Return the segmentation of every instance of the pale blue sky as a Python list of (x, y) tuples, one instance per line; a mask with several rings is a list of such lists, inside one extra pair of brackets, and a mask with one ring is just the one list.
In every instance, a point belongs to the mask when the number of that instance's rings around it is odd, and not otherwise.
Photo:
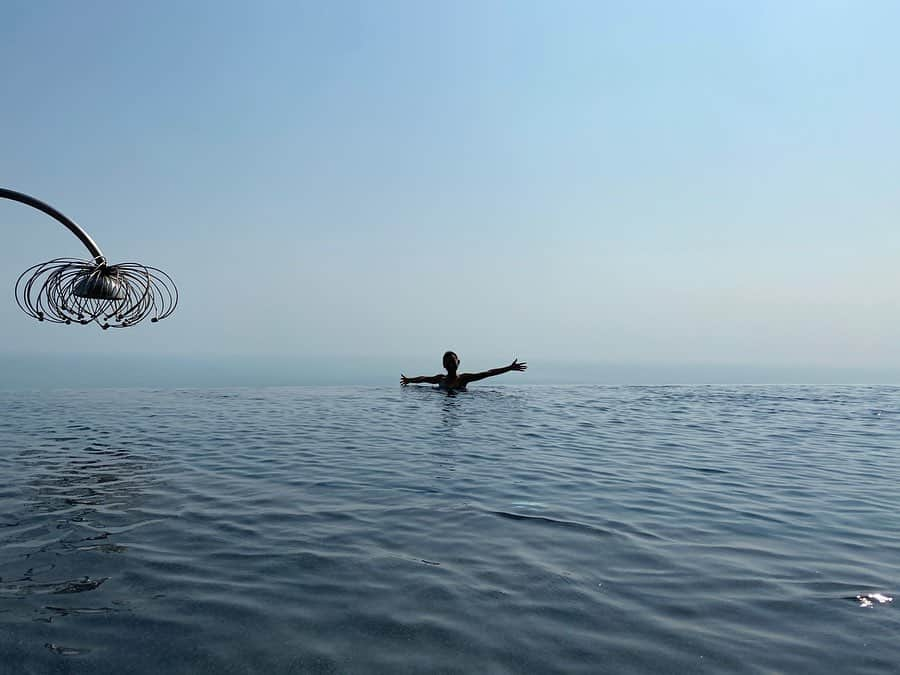
[(45, 199), (84, 226), (112, 261), (137, 260), (164, 268), (176, 279), (183, 299), (171, 319), (122, 331), (41, 325), (20, 313), (11, 294), (16, 278), (27, 266), (56, 256), (87, 256), (77, 239), (47, 217), (12, 202), (0, 202), (0, 284), (0, 352), (149, 353), (161, 355), (372, 356), (437, 371), (442, 351), (455, 348), (470, 367), (498, 365), (512, 358), (598, 362), (900, 368), (900, 189), (900, 91), (898, 87), (900, 2), (328, 2), (52, 2), (7, 0), (0, 29), (0, 60), (4, 65), (0, 127), (0, 184)]

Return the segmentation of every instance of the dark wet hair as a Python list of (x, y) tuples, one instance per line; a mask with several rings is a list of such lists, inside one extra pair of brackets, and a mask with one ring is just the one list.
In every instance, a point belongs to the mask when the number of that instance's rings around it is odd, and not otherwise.
[(454, 362), (453, 357), (459, 358), (453, 351), (448, 351), (444, 353), (442, 361), (444, 368), (448, 371), (455, 368), (457, 364)]

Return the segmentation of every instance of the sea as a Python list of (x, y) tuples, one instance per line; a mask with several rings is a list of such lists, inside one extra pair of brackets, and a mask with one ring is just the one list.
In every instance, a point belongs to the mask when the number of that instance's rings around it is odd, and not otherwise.
[(0, 673), (900, 673), (900, 386), (568, 386), (481, 384), (455, 395), (420, 386), (0, 391)]

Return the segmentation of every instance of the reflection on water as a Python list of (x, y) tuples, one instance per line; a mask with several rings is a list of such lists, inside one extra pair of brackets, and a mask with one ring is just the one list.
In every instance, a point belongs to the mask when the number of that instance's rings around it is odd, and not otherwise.
[(123, 606), (90, 605), (94, 592), (107, 581), (112, 567), (104, 557), (121, 554), (128, 550), (128, 544), (119, 541), (123, 534), (142, 521), (136, 510), (146, 490), (154, 484), (151, 459), (131, 452), (107, 439), (109, 432), (101, 432), (100, 437), (84, 426), (67, 425), (61, 435), (49, 430), (44, 438), (58, 437), (53, 441), (45, 440), (20, 450), (15, 459), (21, 492), (19, 508), (5, 512), (5, 526), (0, 532), (0, 598), (21, 601), (18, 611), (30, 610), (32, 620), (50, 622), (59, 617), (82, 614), (119, 612)]
[(442, 430), (445, 433), (452, 434), (456, 428), (460, 425), (461, 421), (460, 417), (464, 412), (456, 398), (457, 394), (451, 391), (445, 394), (441, 391), (440, 403)]

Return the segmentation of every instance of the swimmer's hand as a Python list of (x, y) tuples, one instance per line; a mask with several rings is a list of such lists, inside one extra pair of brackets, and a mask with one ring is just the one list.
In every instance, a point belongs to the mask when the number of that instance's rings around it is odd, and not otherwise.
[(527, 369), (527, 362), (519, 362), (515, 359), (509, 367), (508, 365), (508, 370), (513, 371), (523, 371)]
[(403, 374), (401, 374), (400, 382), (401, 386), (405, 386), (409, 384), (410, 383), (410, 379), (406, 376)]

